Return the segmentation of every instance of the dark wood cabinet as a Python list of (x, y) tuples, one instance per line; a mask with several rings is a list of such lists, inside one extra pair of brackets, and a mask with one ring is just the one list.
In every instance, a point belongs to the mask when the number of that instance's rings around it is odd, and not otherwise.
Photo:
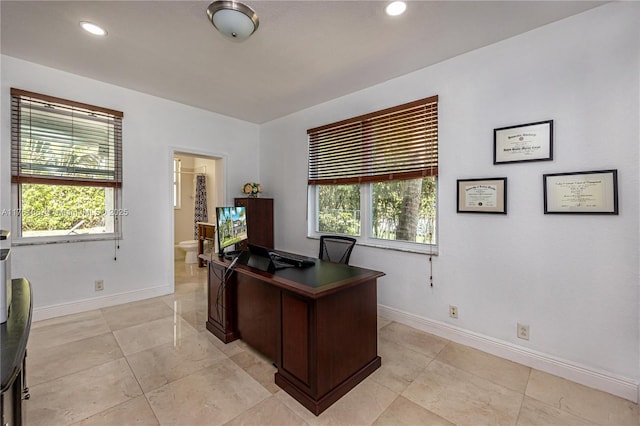
[(233, 271), (229, 271), (231, 260), (220, 258), (210, 259), (208, 280), (209, 302), (207, 329), (225, 343), (240, 339), (273, 361), (276, 366), (275, 383), (317, 416), (382, 365), (377, 353), (377, 280), (383, 273), (336, 263), (326, 262), (316, 259), (316, 264), (308, 268), (287, 268), (270, 273), (246, 266), (250, 253), (243, 253)]
[(0, 425), (20, 426), (24, 423), (22, 413), (22, 399), (29, 399), (25, 370), (26, 364), (26, 349), (31, 325), (32, 311), (32, 295), (30, 282), (23, 278), (11, 280), (12, 290), (12, 298), (9, 316), (5, 323), (0, 324), (0, 373)]
[(320, 298), (314, 299), (283, 291), (281, 297), (281, 334), (279, 340), (281, 347), (276, 363), (278, 367), (275, 377), (275, 383), (291, 395), (314, 414), (318, 415), (363, 380), (381, 365), (381, 359), (377, 354), (377, 312), (376, 279), (369, 279), (358, 285), (344, 289)]
[(236, 298), (235, 274), (230, 274), (227, 269), (225, 263), (210, 262), (206, 259), (202, 259), (208, 263), (208, 319), (206, 324), (206, 328), (223, 342), (228, 343), (239, 338), (235, 330), (236, 314), (230, 306), (235, 302)]
[[(247, 224), (248, 243), (265, 247), (270, 249), (274, 249), (274, 234), (273, 199), (269, 198), (252, 198), (236, 198), (234, 201), (236, 207), (244, 206), (246, 210)], [(245, 250), (246, 246), (239, 249)]]
[[(198, 255), (202, 255), (204, 252), (204, 242), (209, 240), (210, 244), (210, 249), (214, 250), (215, 245), (216, 233), (216, 225), (211, 223), (199, 222), (197, 223), (198, 229)], [(198, 262), (199, 267), (203, 267), (207, 265), (206, 261), (199, 257)]]

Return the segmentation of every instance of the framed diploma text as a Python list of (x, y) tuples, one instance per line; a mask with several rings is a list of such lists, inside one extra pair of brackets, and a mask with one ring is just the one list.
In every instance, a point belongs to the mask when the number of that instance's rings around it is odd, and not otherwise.
[(494, 164), (535, 161), (548, 161), (553, 160), (553, 120), (544, 121), (494, 129)]
[(544, 193), (544, 214), (605, 214), (618, 215), (618, 201), (617, 170), (603, 170), (601, 171), (590, 171), (569, 173), (549, 174), (543, 175)]
[(457, 180), (457, 213), (488, 213), (507, 214), (507, 177), (499, 178), (473, 179), (461, 179)]

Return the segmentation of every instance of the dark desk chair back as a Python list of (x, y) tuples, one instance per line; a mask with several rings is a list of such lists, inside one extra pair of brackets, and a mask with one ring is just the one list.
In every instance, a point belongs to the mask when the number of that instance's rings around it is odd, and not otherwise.
[(320, 236), (320, 250), (319, 257), (320, 259), (337, 263), (348, 264), (352, 250), (356, 243), (356, 239), (354, 238), (343, 236), (327, 236)]

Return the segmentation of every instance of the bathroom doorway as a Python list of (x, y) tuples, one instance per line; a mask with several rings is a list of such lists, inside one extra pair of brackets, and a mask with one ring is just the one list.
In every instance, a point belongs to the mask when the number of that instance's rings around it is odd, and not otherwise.
[[(223, 158), (210, 157), (192, 153), (173, 151), (173, 196), (175, 285), (177, 290), (178, 285), (206, 273), (206, 268), (199, 268), (197, 259), (198, 253), (198, 244), (195, 233), (196, 222), (203, 222), (211, 225), (215, 224), (215, 207), (223, 204), (224, 198), (223, 187)], [(206, 253), (216, 250), (214, 242), (206, 241), (204, 249)]]

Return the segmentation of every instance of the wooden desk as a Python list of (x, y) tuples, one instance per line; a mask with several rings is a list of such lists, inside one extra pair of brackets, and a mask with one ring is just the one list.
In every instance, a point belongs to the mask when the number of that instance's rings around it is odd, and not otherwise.
[(382, 365), (377, 352), (377, 278), (385, 274), (381, 272), (316, 260), (315, 267), (301, 269), (290, 268), (268, 273), (241, 264), (249, 255), (244, 254), (234, 272), (227, 274), (226, 286), (222, 287), (222, 279), (230, 262), (216, 257), (209, 264), (208, 274), (209, 306), (207, 329), (225, 343), (241, 339), (274, 361), (277, 367), (274, 382), (317, 416)]
[(0, 414), (1, 425), (23, 425), (22, 412), (22, 398), (29, 399), (28, 390), (25, 386), (25, 368), (26, 348), (31, 325), (32, 311), (32, 295), (30, 282), (24, 278), (12, 279), (12, 299), (9, 316), (7, 322), (0, 325)]
[[(204, 252), (204, 241), (208, 239), (211, 243), (211, 250), (214, 251), (215, 249), (215, 233), (216, 225), (211, 223), (201, 222), (197, 222), (199, 239), (198, 237), (198, 255), (202, 255)], [(198, 262), (199, 267), (204, 267), (207, 263), (206, 261), (199, 257)]]

